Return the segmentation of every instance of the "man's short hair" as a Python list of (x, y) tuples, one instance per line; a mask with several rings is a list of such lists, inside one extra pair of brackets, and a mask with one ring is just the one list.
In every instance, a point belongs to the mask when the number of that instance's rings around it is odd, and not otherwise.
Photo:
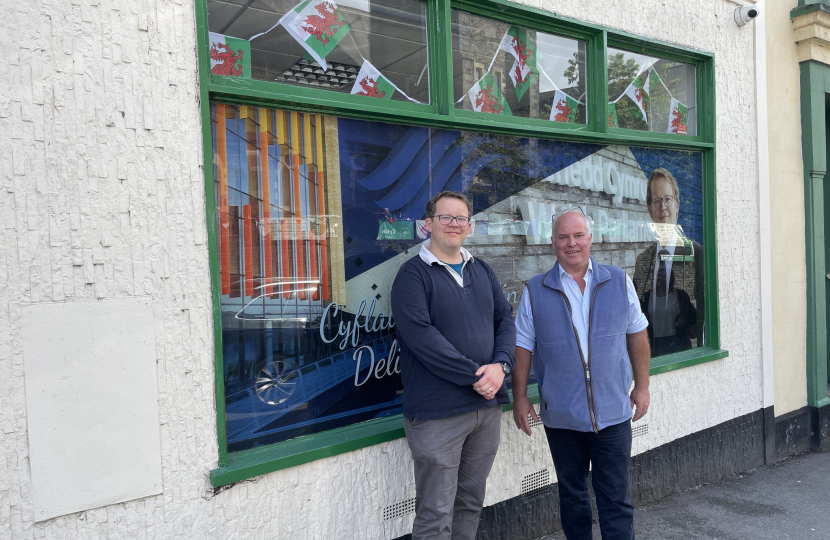
[(468, 217), (472, 217), (473, 211), (473, 206), (470, 200), (466, 196), (461, 193), (453, 191), (442, 191), (433, 197), (426, 205), (426, 218), (431, 218), (435, 216), (437, 202), (443, 198), (453, 198), (462, 201), (466, 205), (468, 212)]
[(551, 223), (551, 237), (553, 238), (555, 234), (555, 225), (559, 218), (569, 213), (577, 213), (583, 217), (585, 221), (588, 232), (592, 235), (592, 222), (590, 218), (586, 215), (580, 206), (573, 206), (553, 215)]
[(649, 206), (652, 202), (652, 183), (658, 179), (665, 179), (671, 185), (673, 192), (675, 198), (679, 200), (679, 188), (677, 183), (671, 172), (663, 168), (658, 168), (653, 171), (650, 176), (647, 183), (647, 198), (646, 202)]

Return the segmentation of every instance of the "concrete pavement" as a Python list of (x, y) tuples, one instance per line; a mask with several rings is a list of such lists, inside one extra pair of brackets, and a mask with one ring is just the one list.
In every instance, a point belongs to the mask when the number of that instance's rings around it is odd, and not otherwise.
[[(771, 466), (759, 468), (729, 479), (690, 490), (635, 509), (635, 527), (637, 540), (780, 540), (784, 539), (805, 540), (830, 540), (830, 452), (795, 456)], [(565, 540), (564, 535), (560, 532), (539, 540)], [(601, 539), (599, 525), (594, 525), (594, 540)]]

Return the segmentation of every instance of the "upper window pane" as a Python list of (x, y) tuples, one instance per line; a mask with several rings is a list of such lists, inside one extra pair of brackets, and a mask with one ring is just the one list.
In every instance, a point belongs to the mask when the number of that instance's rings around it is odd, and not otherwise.
[(454, 10), (452, 16), (453, 80), (456, 108), (571, 123), (586, 123), (586, 98), (585, 41), (560, 37)]
[(211, 68), (212, 74), (308, 86), (384, 99), (407, 100), (429, 103), (428, 54), (427, 49), (425, 4), (417, 0), (345, 0), (338, 2), (319, 0), (227, 0), (208, 0)]
[(683, 135), (697, 135), (696, 100), (696, 65), (656, 58), (615, 49), (608, 48), (608, 117), (609, 127), (614, 127)]

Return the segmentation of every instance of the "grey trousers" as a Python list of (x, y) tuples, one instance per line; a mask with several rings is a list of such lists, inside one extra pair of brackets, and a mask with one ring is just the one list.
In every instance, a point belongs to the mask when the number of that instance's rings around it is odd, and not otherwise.
[(486, 480), (491, 468), (499, 445), (502, 410), (500, 405), (486, 408), (445, 419), (410, 422), (404, 418), (404, 426), (408, 443), (413, 457), (416, 487), (416, 513), (412, 533), (412, 540), (474, 540), (486, 490)]

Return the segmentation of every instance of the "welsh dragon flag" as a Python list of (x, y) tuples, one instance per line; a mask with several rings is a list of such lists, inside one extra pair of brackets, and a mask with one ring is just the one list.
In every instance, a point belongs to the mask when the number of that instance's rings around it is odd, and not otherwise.
[(312, 58), (321, 65), (324, 70), (328, 69), (325, 58), (350, 31), (350, 27), (343, 18), (335, 2), (330, 0), (304, 0), (281, 18), (278, 24), (283, 26), (291, 36), (295, 38)]
[(503, 50), (514, 57), (514, 62), (509, 73), (517, 94), (517, 99), (521, 100), (533, 80), (539, 76), (539, 71), (537, 67), (538, 54), (536, 46), (528, 42), (526, 31), (522, 28), (515, 26), (511, 26), (502, 38), (499, 49)]
[(607, 103), (607, 108), (608, 128), (615, 128), (619, 127), (619, 124), (616, 107), (616, 103), (612, 102)]
[(215, 75), (220, 75), (251, 79), (251, 55), (250, 42), (246, 40), (211, 32), (209, 33), (210, 51), (211, 73)]
[(476, 83), (471, 87), (467, 94), (475, 111), (482, 112), (499, 114), (512, 115), (512, 112), (507, 104), (503, 94), (497, 86), (491, 74), (488, 72)]
[(650, 69), (647, 73), (642, 73), (631, 83), (630, 83), (625, 92), (625, 95), (629, 96), (635, 103), (643, 120), (647, 121), (646, 109), (649, 98), (649, 92), (648, 77), (651, 71)]
[(350, 93), (352, 94), (384, 99), (391, 99), (397, 88), (383, 76), (370, 62), (365, 60), (357, 76), (356, 80)]
[(660, 78), (656, 70), (650, 68), (648, 72), (648, 82), (649, 80), (648, 88), (648, 92), (649, 96), (653, 91), (657, 84), (657, 83), (661, 82)]
[(550, 118), (551, 121), (571, 123), (575, 122), (576, 118), (578, 102), (574, 99), (560, 90), (555, 91)]
[(682, 135), (687, 135), (687, 107), (676, 99), (672, 98), (671, 103), (671, 107), (670, 120), (668, 126), (667, 132)]

